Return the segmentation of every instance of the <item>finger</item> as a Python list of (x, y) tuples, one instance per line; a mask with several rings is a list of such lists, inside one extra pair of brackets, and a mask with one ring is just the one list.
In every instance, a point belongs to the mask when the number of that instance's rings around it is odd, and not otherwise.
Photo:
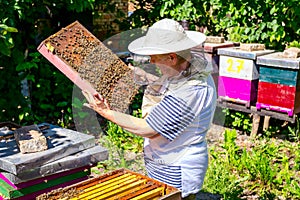
[(104, 98), (98, 93), (96, 93), (92, 96), (94, 96), (94, 98), (99, 99), (97, 100), (103, 101)]
[(89, 103), (94, 103), (94, 97), (93, 96), (89, 91), (85, 90), (83, 91), (82, 92), (82, 93), (85, 97)]
[(109, 110), (110, 108), (110, 106), (107, 100), (105, 98), (104, 100), (104, 104)]
[(91, 109), (92, 109), (91, 105), (87, 103), (84, 103), (83, 106), (87, 107)]

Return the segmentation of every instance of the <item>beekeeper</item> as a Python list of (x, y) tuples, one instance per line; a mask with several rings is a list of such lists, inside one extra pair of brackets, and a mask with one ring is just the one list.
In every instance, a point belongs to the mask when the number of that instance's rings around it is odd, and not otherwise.
[[(206, 140), (206, 136), (212, 121), (216, 105), (216, 92), (213, 80), (210, 74), (210, 70), (203, 55), (194, 55), (191, 49), (195, 47), (201, 47), (206, 38), (205, 35), (199, 32), (186, 30), (177, 22), (171, 19), (162, 19), (151, 26), (145, 35), (131, 42), (128, 47), (129, 51), (137, 55), (142, 55), (149, 56), (151, 66), (159, 70), (157, 78), (147, 83), (147, 87), (144, 93), (142, 108), (142, 118), (138, 118), (127, 114), (114, 111), (110, 109), (107, 101), (98, 94), (94, 94), (92, 99), (87, 98), (89, 102), (88, 106), (93, 109), (102, 116), (120, 126), (131, 133), (144, 137), (144, 157), (146, 170), (149, 177), (175, 187), (182, 191), (182, 199), (196, 199), (197, 193), (201, 190), (206, 172), (208, 167), (208, 153)], [(138, 80), (146, 80), (147, 78), (140, 77)], [(88, 95), (84, 90), (83, 92), (87, 97)]]

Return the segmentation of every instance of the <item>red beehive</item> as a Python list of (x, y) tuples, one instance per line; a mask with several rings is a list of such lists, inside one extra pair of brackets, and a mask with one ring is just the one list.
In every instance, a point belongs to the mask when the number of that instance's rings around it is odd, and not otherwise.
[(257, 63), (260, 67), (260, 72), (258, 88), (258, 99), (256, 104), (257, 110), (264, 109), (271, 110), (286, 113), (290, 116), (294, 116), (292, 115), (300, 112), (300, 76), (299, 74), (300, 58), (286, 58), (282, 52), (277, 52), (265, 56), (261, 56), (257, 59)]

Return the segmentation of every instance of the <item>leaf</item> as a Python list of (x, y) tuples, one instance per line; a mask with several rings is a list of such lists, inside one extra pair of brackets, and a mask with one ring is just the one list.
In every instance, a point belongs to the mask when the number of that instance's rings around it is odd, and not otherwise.
[(275, 6), (275, 5), (271, 8), (270, 13), (272, 16), (277, 10)]
[(4, 24), (0, 24), (0, 31), (1, 29), (6, 31), (9, 32), (18, 32), (18, 29), (14, 28), (15, 27), (10, 27)]
[(26, 77), (26, 79), (30, 81), (35, 82), (35, 76), (31, 74), (28, 74)]
[(17, 71), (22, 71), (33, 68), (38, 68), (38, 65), (36, 63), (30, 62), (23, 62), (25, 63), (21, 63), (17, 65), (16, 70)]
[(64, 101), (62, 102), (58, 102), (57, 105), (59, 107), (63, 107), (68, 105), (68, 102)]
[(0, 41), (0, 53), (6, 56), (10, 56), (11, 55), (11, 51), (10, 48), (8, 48), (6, 44), (1, 40)]

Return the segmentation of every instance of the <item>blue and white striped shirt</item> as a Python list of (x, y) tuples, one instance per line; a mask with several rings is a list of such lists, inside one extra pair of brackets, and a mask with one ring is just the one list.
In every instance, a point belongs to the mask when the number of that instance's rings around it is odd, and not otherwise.
[(180, 82), (177, 84), (168, 84), (168, 90), (161, 98), (161, 102), (151, 102), (152, 98), (145, 95), (143, 100), (143, 104), (148, 105), (154, 104), (147, 112), (146, 122), (160, 135), (152, 139), (145, 139), (144, 145), (145, 163), (148, 175), (155, 179), (178, 188), (182, 191), (182, 198), (192, 193), (196, 193), (201, 190), (208, 163), (208, 157), (205, 139), (206, 134), (211, 124), (215, 108), (216, 100), (216, 94), (213, 79), (209, 75), (207, 81), (198, 81), (194, 79), (190, 81)]

